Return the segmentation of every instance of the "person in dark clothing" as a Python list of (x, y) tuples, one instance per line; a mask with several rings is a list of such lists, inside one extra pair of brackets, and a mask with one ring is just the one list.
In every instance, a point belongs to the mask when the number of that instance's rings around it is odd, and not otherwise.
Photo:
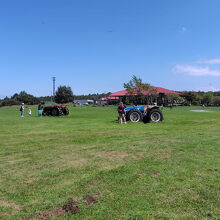
[(20, 108), (21, 113), (21, 117), (24, 117), (24, 112), (25, 106), (24, 108), (24, 104), (23, 102)]
[(123, 106), (123, 102), (120, 102), (120, 104), (118, 108), (119, 118), (119, 123), (122, 123), (124, 120), (125, 125), (126, 124), (126, 120), (125, 113), (126, 115), (124, 104)]
[(43, 105), (40, 103), (38, 106), (38, 116), (42, 116), (43, 109)]

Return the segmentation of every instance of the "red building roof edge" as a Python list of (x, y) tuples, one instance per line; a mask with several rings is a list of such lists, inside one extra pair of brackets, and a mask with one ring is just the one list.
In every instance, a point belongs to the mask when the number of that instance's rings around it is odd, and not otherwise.
[[(151, 88), (156, 89), (157, 92), (155, 93), (160, 94), (158, 93), (173, 94), (180, 95), (182, 94), (174, 91), (159, 87), (153, 87)], [(111, 95), (108, 96), (110, 97), (117, 97), (129, 95), (128, 94), (126, 90), (122, 90), (111, 94)], [(145, 95), (149, 93), (149, 91), (145, 91), (144, 93)]]

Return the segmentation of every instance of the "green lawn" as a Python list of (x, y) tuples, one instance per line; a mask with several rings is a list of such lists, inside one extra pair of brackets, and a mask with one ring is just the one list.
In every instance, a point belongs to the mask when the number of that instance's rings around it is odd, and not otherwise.
[[(35, 215), (39, 212), (46, 212), (66, 203), (69, 197), (77, 201), (81, 211), (75, 214), (66, 214), (52, 219), (201, 219), (220, 219), (220, 109), (209, 108), (215, 112), (205, 113), (190, 112), (190, 109), (200, 109), (200, 107), (177, 107), (172, 109), (163, 109), (165, 121), (158, 123), (138, 123), (118, 124), (115, 120), (117, 116), (116, 107), (70, 107), (70, 115), (66, 117), (37, 117), (37, 108), (32, 106), (32, 117), (27, 117), (27, 108), (24, 119), (20, 117), (19, 107), (8, 107), (0, 108), (0, 219), (24, 219)], [(97, 203), (88, 205), (84, 199), (88, 194), (96, 199)]]

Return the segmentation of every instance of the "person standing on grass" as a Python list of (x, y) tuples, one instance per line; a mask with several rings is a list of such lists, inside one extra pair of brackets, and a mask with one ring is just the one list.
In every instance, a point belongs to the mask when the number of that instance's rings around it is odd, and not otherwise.
[(20, 108), (21, 113), (21, 117), (24, 117), (24, 112), (25, 106), (24, 108), (24, 104), (23, 102)]
[(28, 116), (31, 116), (32, 114), (32, 112), (30, 108), (28, 111)]
[(119, 123), (122, 123), (124, 120), (125, 125), (126, 124), (126, 120), (125, 116), (126, 112), (125, 114), (125, 108), (123, 104), (123, 102), (120, 102), (118, 109), (119, 117)]
[(42, 113), (43, 107), (41, 103), (38, 105), (38, 116), (42, 116)]

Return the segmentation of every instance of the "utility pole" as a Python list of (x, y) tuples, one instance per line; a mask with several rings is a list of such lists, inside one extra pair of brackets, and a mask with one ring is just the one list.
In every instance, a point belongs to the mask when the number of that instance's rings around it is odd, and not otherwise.
[(55, 85), (56, 77), (52, 77), (53, 83), (53, 101), (55, 97)]

